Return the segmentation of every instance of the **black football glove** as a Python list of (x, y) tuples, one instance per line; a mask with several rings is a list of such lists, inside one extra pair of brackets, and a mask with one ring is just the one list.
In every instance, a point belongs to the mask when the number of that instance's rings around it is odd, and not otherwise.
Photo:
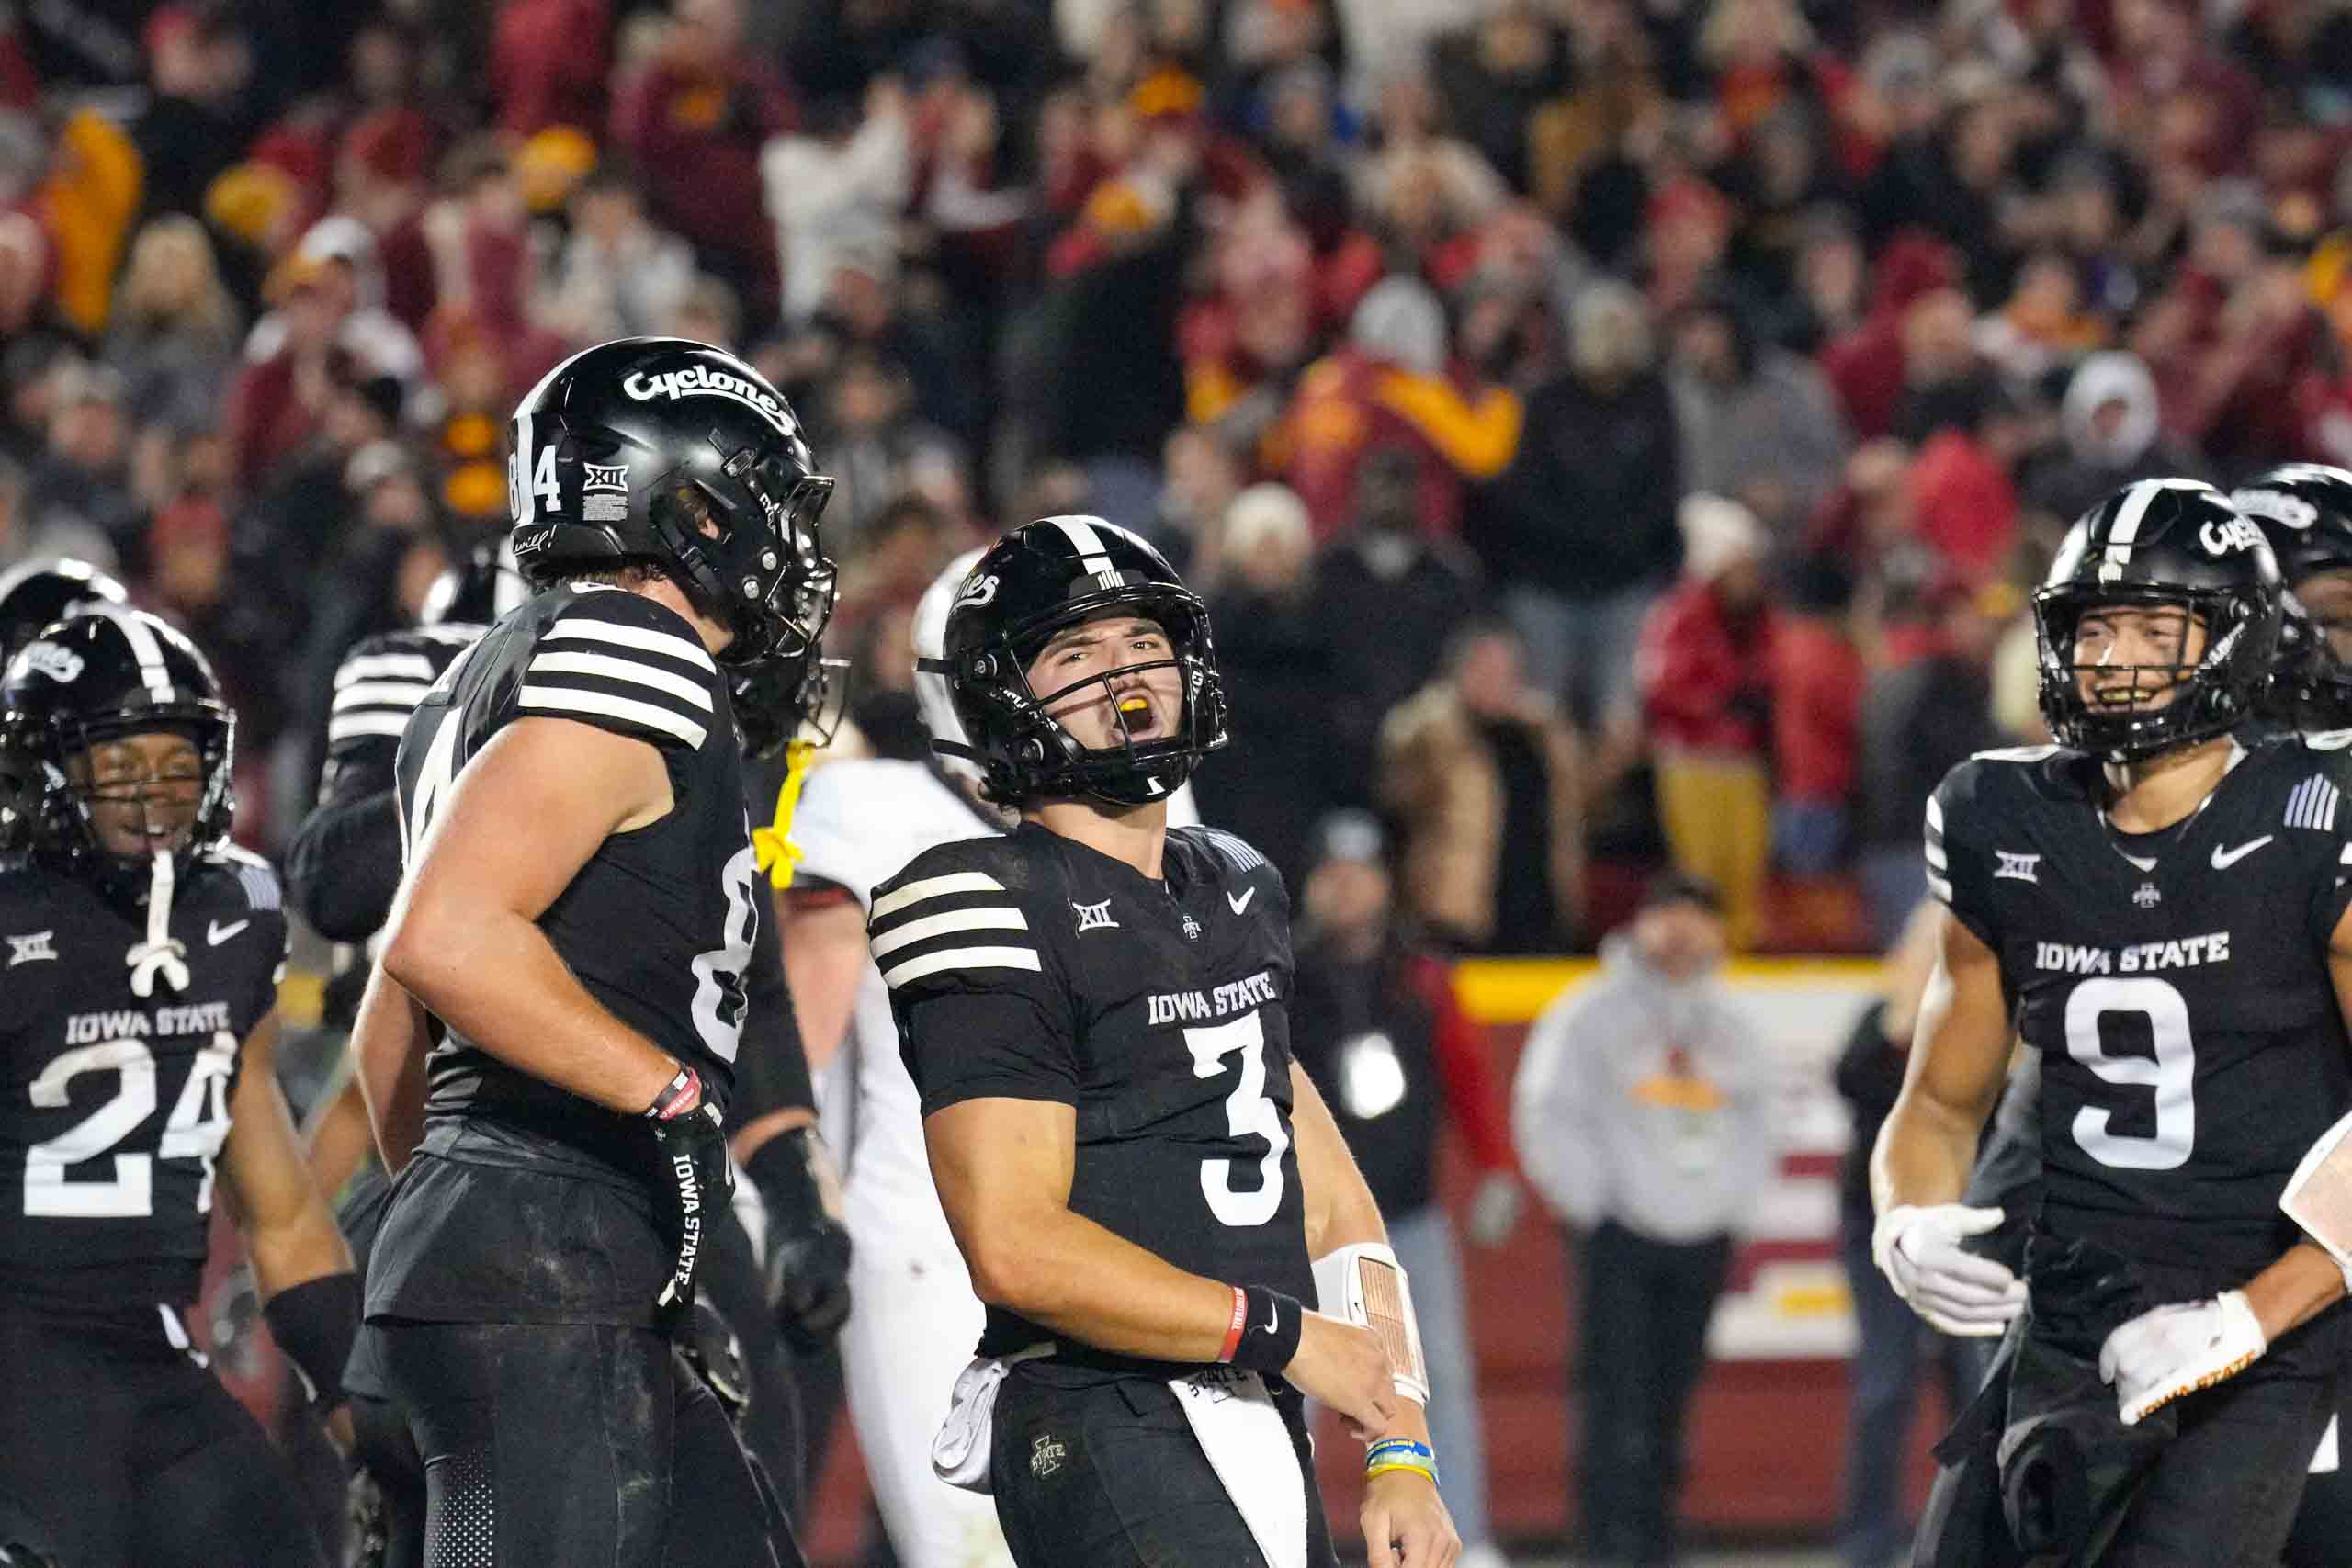
[(752, 1394), (740, 1340), (720, 1313), (709, 1302), (697, 1302), (677, 1346), (679, 1354), (715, 1397), (729, 1421), (740, 1429)]
[(807, 1351), (821, 1348), (845, 1320), (851, 1306), (848, 1276), (852, 1245), (840, 1213), (839, 1185), (829, 1153), (815, 1128), (803, 1126), (786, 1131), (763, 1144), (745, 1165), (765, 1209), (767, 1296), (779, 1329), (797, 1348)]
[(673, 1334), (685, 1323), (693, 1303), (698, 1266), (709, 1235), (709, 1225), (732, 1199), (732, 1177), (723, 1121), (718, 1109), (703, 1099), (701, 1080), (692, 1068), (684, 1066), (646, 1113), (657, 1148), (659, 1167), (653, 1186), (657, 1218), (673, 1247), (673, 1267), (655, 1303), (662, 1328)]

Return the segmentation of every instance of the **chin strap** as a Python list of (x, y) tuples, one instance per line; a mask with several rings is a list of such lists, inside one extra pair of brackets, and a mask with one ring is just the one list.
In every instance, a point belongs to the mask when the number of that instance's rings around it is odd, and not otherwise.
[(185, 945), (168, 935), (175, 875), (171, 852), (159, 851), (153, 855), (151, 883), (147, 914), (147, 940), (130, 948), (125, 962), (131, 968), (130, 985), (135, 995), (143, 999), (153, 995), (155, 976), (160, 971), (174, 991), (186, 991), (191, 975), (184, 960)]

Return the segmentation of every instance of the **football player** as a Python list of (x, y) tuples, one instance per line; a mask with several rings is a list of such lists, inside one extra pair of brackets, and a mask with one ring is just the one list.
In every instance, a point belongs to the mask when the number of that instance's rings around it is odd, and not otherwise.
[[(115, 578), (84, 562), (64, 558), (45, 558), (23, 562), (0, 574), (0, 671), (4, 671), (16, 653), (45, 626), (92, 603), (128, 604), (128, 593)], [(0, 747), (0, 853), (21, 849), (41, 788), (37, 766)]]
[(2262, 528), (2278, 561), (2286, 588), (2303, 615), (2311, 634), (2294, 668), (2283, 671), (2291, 722), (2305, 730), (2328, 731), (2352, 726), (2352, 471), (2320, 464), (2289, 464), (2262, 472), (2231, 493), (2232, 502)]
[[(1898, 1292), (1936, 1326), (1962, 1336), (2009, 1333), (1993, 1378), (1954, 1433), (1918, 1547), (1921, 1563), (2017, 1562), (2036, 1551), (2142, 1564), (2274, 1563), (2292, 1522), (2306, 1465), (2333, 1410), (2343, 1352), (2342, 1273), (2278, 1211), (2286, 1178), (2352, 1097), (2343, 1005), (2352, 983), (2352, 897), (2340, 797), (2352, 780), (2342, 745), (2301, 737), (2239, 739), (2269, 677), (2282, 613), (2278, 567), (2260, 529), (2203, 483), (2154, 479), (2127, 486), (2076, 523), (2035, 600), (2043, 713), (2061, 745), (1982, 754), (1952, 771), (1927, 806), (1930, 892), (1943, 906), (1939, 948), (1902, 1094), (1874, 1152), (1875, 1258)], [(2044, 1180), (2020, 1279), (1962, 1245), (2003, 1216), (1961, 1201), (1978, 1135), (2003, 1082), (2013, 1025), (2039, 1055)]]
[(672, 1348), (689, 1316), (711, 1226), (731, 1190), (724, 1122), (747, 1010), (746, 974), (762, 920), (727, 671), (775, 659), (812, 660), (834, 595), (816, 527), (832, 482), (816, 473), (794, 413), (756, 371), (725, 353), (680, 339), (628, 339), (585, 350), (553, 369), (518, 407), (510, 433), (514, 558), (537, 592), (461, 655), (419, 703), (400, 746), (398, 788), (408, 863), (358, 1020), (353, 1048), (381, 1152), (400, 1179), (370, 1259), (368, 1302), (389, 1388), (426, 1461), (429, 1539), (551, 1562), (771, 1563), (770, 1530), (797, 1558), (718, 1404)]
[(272, 1063), (286, 931), (277, 882), (266, 863), (230, 844), (232, 722), (209, 666), (188, 640), (156, 617), (101, 601), (48, 627), (17, 655), (0, 687), (7, 745), (37, 764), (44, 783), (27, 854), (0, 863), (6, 1007), (0, 1009), (0, 1500), (40, 1522), (43, 1549), (77, 1568), (324, 1562), (282, 1466), (262, 1432), (208, 1370), (183, 1315), (198, 1292), (217, 1174), (243, 1231), (273, 1335), (323, 1407), (334, 1406), (356, 1323), (359, 1288), (324, 1200), (310, 1180)]
[[(801, 858), (782, 897), (784, 963), (813, 1071), (821, 1075), (845, 1048), (851, 1056), (843, 1212), (855, 1245), (850, 1289), (857, 1308), (842, 1329), (843, 1390), (872, 1491), (897, 1559), (908, 1568), (989, 1568), (1012, 1562), (989, 1500), (945, 1484), (932, 1469), (931, 1444), (948, 1410), (948, 1393), (984, 1326), (928, 1172), (915, 1089), (900, 1059), (886, 987), (867, 951), (864, 926), (871, 891), (919, 853), (940, 844), (1004, 829), (1004, 816), (978, 798), (970, 763), (942, 757), (928, 763), (876, 758), (828, 762), (807, 775), (791, 827)], [(952, 564), (921, 598), (912, 622), (915, 656), (940, 657), (949, 605), (980, 552), (973, 550)], [(942, 676), (923, 671), (914, 680), (925, 725), (944, 739), (962, 740)]]
[(1335, 1560), (1309, 1464), (1303, 1395), (1329, 1404), (1369, 1445), (1363, 1524), (1374, 1564), (1451, 1564), (1461, 1546), (1438, 1495), (1423, 1410), (1427, 1386), (1406, 1286), (1362, 1177), (1288, 1047), (1288, 896), (1262, 856), (1230, 834), (1167, 825), (1168, 798), (1226, 734), (1226, 705), (1205, 609), (1144, 540), (1099, 518), (1067, 515), (1027, 524), (989, 548), (955, 598), (940, 662), (967, 739), (933, 744), (977, 765), (986, 798), (1020, 814), (1014, 831), (930, 849), (873, 893), (867, 926), (922, 1113), (928, 1161), (947, 1222), (987, 1314), (978, 1359), (960, 1378), (933, 1458), (943, 1476), (992, 1494), (1015, 1562), (1105, 1568), (1165, 1561), (1330, 1565)]
[[(2292, 670), (2283, 671), (2290, 721), (2307, 730), (2324, 732), (2352, 728), (2352, 471), (2322, 464), (2288, 464), (2259, 473), (2231, 493), (2233, 505), (2261, 526), (2279, 564), (2286, 587), (2306, 618), (2310, 635)], [(2332, 1568), (2352, 1559), (2352, 1471), (2344, 1464), (2343, 1441), (2352, 1393), (2352, 1377), (2346, 1377), (2333, 1429), (2322, 1441), (2284, 1556), (2286, 1568)]]

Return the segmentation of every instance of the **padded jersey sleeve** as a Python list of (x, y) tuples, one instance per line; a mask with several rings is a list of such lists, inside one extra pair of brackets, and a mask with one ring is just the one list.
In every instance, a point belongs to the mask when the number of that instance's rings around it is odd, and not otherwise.
[(1955, 766), (1928, 798), (1925, 812), (1925, 856), (1928, 891), (1988, 947), (1998, 949), (2000, 938), (1990, 889), (1993, 871), (1985, 832), (1984, 795), (1986, 763), (1973, 758)]
[(278, 876), (266, 859), (232, 845), (220, 852), (220, 868), (238, 881), (243, 894), (247, 918), (252, 923), (249, 950), (254, 956), (249, 970), (239, 977), (240, 1002), (247, 1016), (257, 1021), (276, 1006), (278, 987), (286, 974), (289, 938)]
[[(801, 851), (793, 891), (800, 891), (804, 880), (817, 886), (831, 886), (847, 891), (863, 908), (869, 902), (874, 886), (897, 867), (877, 867), (873, 849), (880, 837), (870, 826), (861, 832), (857, 826), (862, 815), (870, 825), (876, 801), (861, 798), (861, 782), (872, 780), (872, 770), (854, 761), (816, 765), (804, 777), (791, 828), (791, 840)], [(755, 799), (754, 813), (762, 807)]]
[(716, 662), (683, 616), (642, 595), (616, 590), (583, 593), (542, 632), (525, 666), (514, 706), (516, 716), (568, 718), (664, 748), (699, 752), (712, 730), (731, 723)]
[(917, 858), (906, 870), (876, 889), (868, 920), (869, 948), (888, 988), (904, 1059), (920, 1094), (923, 1114), (971, 1099), (995, 1097), (1078, 1103), (1080, 1089), (1076, 1015), (1066, 981), (1032, 914), (1039, 900), (1022, 864), (1001, 841), (944, 846)]
[(2325, 830), (2312, 875), (2309, 919), (2312, 937), (2324, 952), (2352, 903), (2352, 811), (2343, 808), (2344, 796), (2352, 794), (2352, 731), (2338, 730), (2304, 738), (2304, 746), (2316, 768), (2315, 783), (2305, 784), (2301, 800), (2290, 802), (2290, 821), (2322, 826)]

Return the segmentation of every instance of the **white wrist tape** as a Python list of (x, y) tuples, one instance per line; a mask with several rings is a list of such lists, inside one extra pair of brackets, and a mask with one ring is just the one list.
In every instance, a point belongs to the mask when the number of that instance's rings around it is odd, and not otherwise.
[(1392, 1249), (1383, 1243), (1347, 1245), (1314, 1261), (1313, 1268), (1321, 1312), (1374, 1330), (1385, 1348), (1398, 1393), (1426, 1406), (1430, 1396), (1429, 1377), (1407, 1276)]
[(2352, 1290), (2352, 1140), (2346, 1136), (2352, 1129), (2352, 1114), (2328, 1128), (2302, 1157), (2282, 1192), (2278, 1206), (2314, 1242), (2325, 1249), (2344, 1271), (2348, 1290)]

